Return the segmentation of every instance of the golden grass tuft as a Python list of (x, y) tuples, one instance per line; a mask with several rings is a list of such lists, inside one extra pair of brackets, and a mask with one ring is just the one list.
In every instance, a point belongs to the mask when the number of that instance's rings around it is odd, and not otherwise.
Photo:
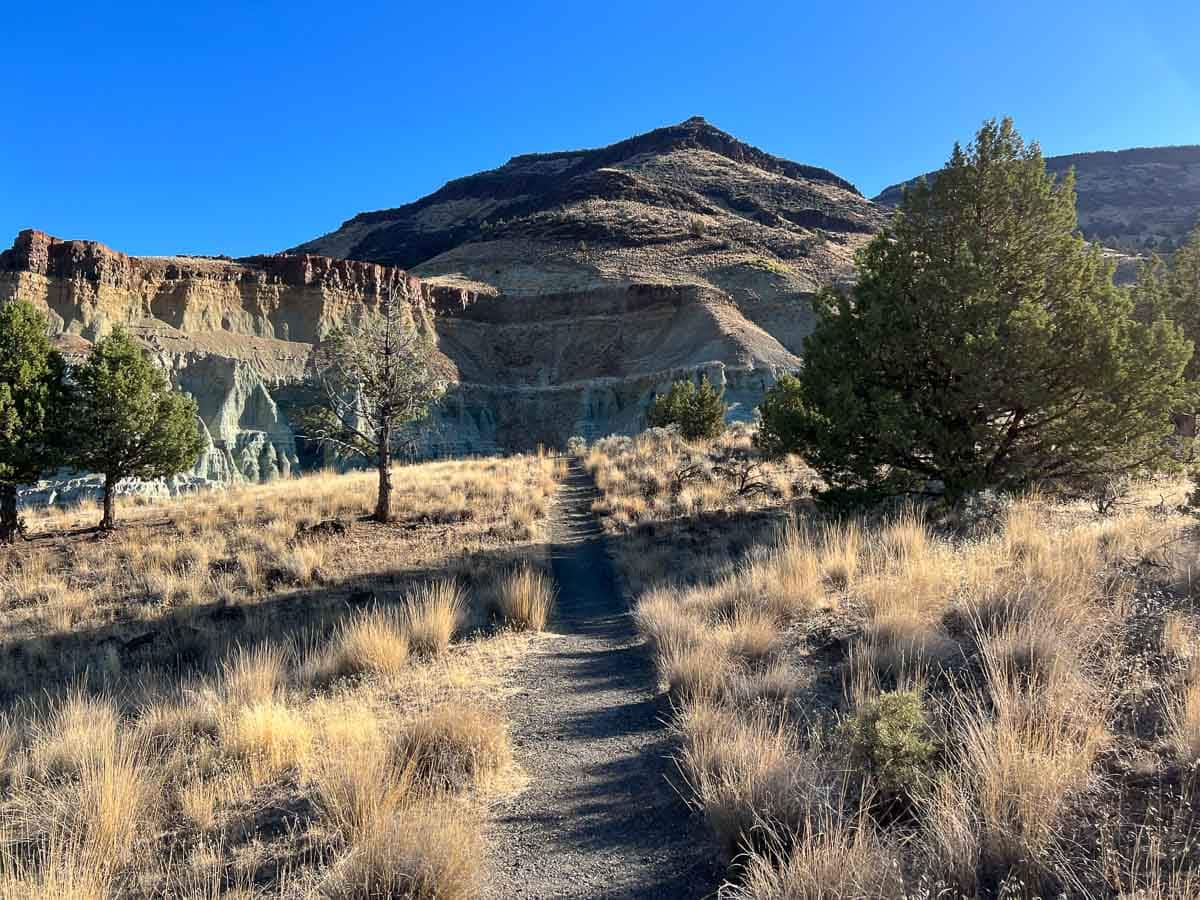
[(221, 724), (221, 742), (229, 752), (247, 763), (251, 777), (258, 783), (272, 779), (290, 770), (298, 770), (311, 749), (312, 733), (310, 726), (300, 714), (290, 706), (274, 701), (261, 701), (235, 708)]
[(240, 647), (222, 663), (218, 680), (218, 691), (224, 702), (235, 705), (262, 704), (274, 700), (280, 693), (285, 683), (288, 654), (279, 647), (265, 644), (251, 648)]
[(730, 859), (756, 846), (756, 833), (765, 825), (787, 828), (798, 827), (814, 804), (819, 804), (829, 794), (820, 769), (807, 754), (801, 752), (794, 736), (786, 726), (760, 715), (741, 716), (713, 702), (700, 701), (684, 708), (676, 724), (682, 743), (678, 762), (691, 790), (694, 805), (701, 810)]
[(878, 830), (864, 810), (851, 819), (830, 803), (816, 806), (793, 832), (776, 824), (764, 825), (759, 839), (767, 849), (748, 854), (740, 881), (721, 894), (735, 900), (891, 900), (905, 895), (899, 855), (880, 838)]
[(455, 704), (447, 704), (438, 707), (406, 725), (396, 737), (394, 747), (396, 763), (399, 769), (411, 771), (420, 784), (437, 791), (458, 790), (468, 786), (485, 784), (512, 765), (512, 753), (507, 730), (502, 721), (493, 715), (471, 707)]
[(501, 578), (496, 589), (496, 610), (502, 623), (519, 630), (544, 631), (555, 601), (556, 592), (552, 580), (543, 573), (529, 565), (525, 564)]
[(1176, 757), (1183, 765), (1192, 766), (1200, 761), (1200, 663), (1193, 662), (1181, 688), (1172, 696), (1168, 694), (1165, 717), (1168, 731), (1168, 743)]
[(378, 827), (356, 840), (345, 855), (337, 861), (322, 887), (321, 896), (337, 900), (364, 900), (368, 898), (396, 898), (400, 900), (467, 900), (478, 895), (483, 861), (482, 842), (478, 825), (467, 819), (462, 810), (449, 804), (423, 802), (405, 808), (393, 816), (378, 823)]
[(329, 645), (316, 652), (308, 667), (312, 679), (325, 682), (340, 678), (368, 674), (388, 676), (401, 674), (409, 664), (410, 644), (403, 611), (391, 609), (375, 609), (356, 613), (346, 621), (339, 623)]
[(405, 626), (411, 650), (422, 656), (435, 656), (445, 651), (463, 620), (466, 601), (465, 594), (453, 579), (443, 579), (425, 583), (406, 597), (404, 606)]

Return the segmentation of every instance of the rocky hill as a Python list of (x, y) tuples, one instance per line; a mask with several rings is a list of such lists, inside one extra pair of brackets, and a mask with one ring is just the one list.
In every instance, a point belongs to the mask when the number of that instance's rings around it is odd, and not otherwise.
[[(1060, 176), (1075, 168), (1080, 227), (1085, 237), (1109, 247), (1134, 253), (1150, 250), (1171, 251), (1200, 221), (1200, 146), (1179, 146), (1085, 153), (1046, 158), (1048, 170)], [(876, 203), (891, 207), (899, 202), (903, 186), (911, 182), (888, 187), (875, 198)]]
[(676, 377), (706, 375), (725, 387), (735, 417), (746, 418), (780, 371), (794, 367), (811, 322), (810, 297), (819, 287), (851, 276), (853, 252), (881, 227), (884, 213), (835, 174), (768, 155), (694, 119), (597, 150), (518, 157), (499, 169), (461, 179), (406, 207), (356, 216), (337, 231), (280, 255), (240, 259), (183, 257), (133, 258), (91, 241), (67, 241), (26, 230), (0, 258), (0, 301), (27, 298), (48, 310), (65, 348), (78, 354), (118, 322), (132, 329), (198, 401), (211, 446), (194, 477), (220, 481), (267, 478), (313, 461), (291, 431), (288, 415), (315, 341), (376, 303), (383, 285), (406, 278), (436, 310), (439, 347), (458, 384), (438, 414), (427, 449), (438, 454), (528, 449), (539, 443), (562, 445), (574, 433), (590, 437), (638, 429), (650, 400)]
[(806, 298), (823, 285), (851, 275), (853, 251), (882, 225), (883, 214), (848, 182), (826, 170), (781, 159), (743, 143), (698, 117), (599, 149), (519, 156), (497, 169), (450, 182), (438, 191), (407, 206), (357, 215), (335, 231), (291, 250), (399, 265), (434, 283), (464, 286), (477, 293), (506, 296), (516, 306), (532, 296), (574, 294), (580, 313), (587, 310), (586, 294), (646, 285), (694, 288), (733, 302), (739, 313), (795, 352), (809, 324)]

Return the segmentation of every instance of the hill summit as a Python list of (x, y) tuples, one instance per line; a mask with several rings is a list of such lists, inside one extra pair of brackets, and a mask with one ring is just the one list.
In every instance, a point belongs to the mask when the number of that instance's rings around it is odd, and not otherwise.
[(476, 289), (512, 295), (546, 294), (633, 283), (688, 284), (714, 288), (735, 298), (806, 294), (849, 272), (853, 250), (882, 225), (884, 215), (849, 182), (828, 170), (783, 159), (746, 144), (697, 116), (599, 149), (518, 155), (499, 168), (451, 181), (433, 194), (401, 207), (359, 214), (336, 230), (289, 251), (370, 261), (409, 268), (422, 277), (469, 284)]

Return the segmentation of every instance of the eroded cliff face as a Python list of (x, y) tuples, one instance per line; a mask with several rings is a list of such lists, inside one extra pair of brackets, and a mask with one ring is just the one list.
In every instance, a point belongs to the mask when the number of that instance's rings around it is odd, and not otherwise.
[[(338, 324), (353, 321), (377, 307), (382, 290), (401, 279), (436, 312), (439, 347), (456, 382), (422, 435), (420, 453), (441, 455), (527, 450), (539, 444), (561, 447), (572, 434), (593, 437), (639, 429), (647, 404), (675, 378), (705, 375), (727, 388), (735, 417), (747, 418), (777, 371), (799, 364), (794, 352), (742, 315), (727, 294), (696, 285), (634, 284), (516, 297), (425, 283), (396, 267), (311, 256), (267, 256), (237, 260), (187, 257), (134, 258), (89, 241), (66, 241), (28, 230), (0, 258), (0, 302), (27, 299), (48, 313), (63, 351), (80, 359), (94, 341), (120, 324), (137, 337), (169, 373), (175, 385), (196, 399), (209, 445), (193, 472), (168, 484), (136, 487), (142, 491), (182, 491), (234, 482), (272, 479), (321, 462), (320, 453), (297, 438), (290, 420), (316, 343)], [(75, 498), (95, 488), (87, 481), (42, 486), (39, 500)]]
[(313, 345), (339, 323), (353, 321), (378, 305), (381, 290), (402, 278), (419, 287), (419, 282), (400, 269), (314, 257), (259, 257), (240, 260), (183, 257), (134, 258), (92, 241), (64, 241), (37, 231), (23, 231), (10, 250), (0, 253), (0, 302), (25, 299), (46, 311), (66, 353), (77, 356), (87, 354), (91, 342), (121, 325), (139, 338), (169, 373), (175, 385), (195, 398), (210, 443), (193, 473), (172, 487), (178, 489), (243, 480), (262, 480), (288, 474), (300, 464), (296, 438), (279, 395), (303, 380)]

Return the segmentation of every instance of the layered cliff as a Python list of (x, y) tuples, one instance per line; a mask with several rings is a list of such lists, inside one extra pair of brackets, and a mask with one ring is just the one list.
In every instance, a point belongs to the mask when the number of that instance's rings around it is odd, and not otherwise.
[(281, 255), (245, 258), (131, 257), (90, 241), (66, 241), (28, 230), (0, 258), (0, 302), (20, 296), (45, 308), (66, 348), (77, 354), (119, 322), (135, 333), (196, 401), (212, 444), (193, 477), (218, 481), (267, 478), (316, 461), (313, 449), (297, 441), (288, 420), (315, 343), (333, 328), (370, 312), (389, 283), (406, 278), (419, 298), (435, 307), (439, 348), (456, 383), (426, 431), (425, 453), (466, 453), (529, 449), (539, 443), (560, 446), (575, 433), (589, 437), (638, 429), (650, 400), (676, 378), (706, 375), (725, 388), (734, 418), (747, 418), (779, 372), (797, 366), (803, 338), (811, 328), (810, 296), (826, 284), (851, 277), (853, 252), (880, 228), (885, 213), (829, 171), (773, 157), (695, 119), (600, 149), (518, 157), (499, 169), (452, 182), (431, 196), (400, 208), (357, 216), (335, 232)]
[(239, 260), (183, 257), (133, 258), (92, 241), (64, 241), (36, 231), (23, 231), (10, 249), (0, 254), (0, 302), (24, 298), (46, 311), (65, 351), (72, 355), (86, 354), (91, 341), (121, 324), (139, 338), (169, 372), (176, 385), (196, 399), (210, 444), (192, 477), (200, 481), (260, 480), (289, 472), (300, 463), (295, 439), (279, 395), (303, 379), (312, 345), (339, 322), (351, 321), (378, 303), (381, 289), (394, 279), (409, 278), (405, 272), (376, 265), (307, 257), (261, 257)]

